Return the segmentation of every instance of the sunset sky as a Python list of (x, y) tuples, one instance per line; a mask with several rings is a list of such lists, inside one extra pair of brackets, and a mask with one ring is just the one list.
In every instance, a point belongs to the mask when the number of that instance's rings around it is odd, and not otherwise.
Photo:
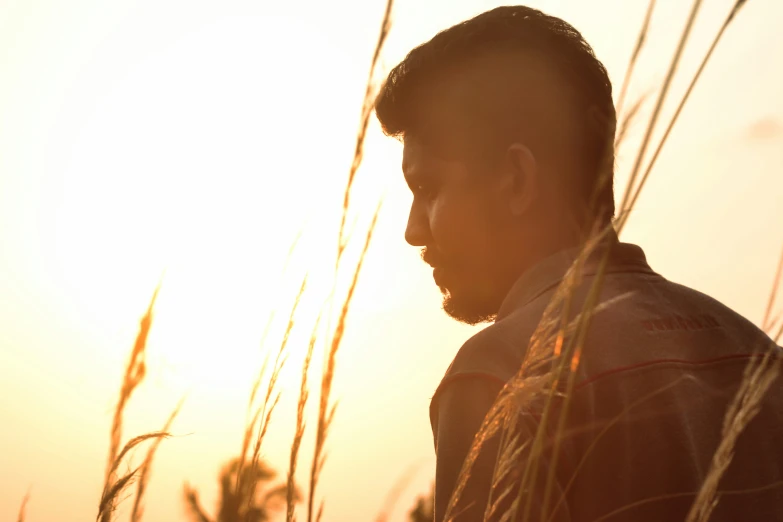
[[(111, 418), (128, 352), (154, 287), (166, 270), (149, 345), (149, 374), (128, 408), (125, 437), (159, 429), (183, 394), (186, 402), (155, 462), (146, 507), (146, 520), (185, 520), (181, 492), (185, 481), (198, 488), (209, 511), (214, 510), (219, 466), (239, 452), (249, 391), (267, 350), (277, 347), (291, 302), (306, 270), (311, 276), (281, 381), (283, 393), (263, 454), (284, 477), (294, 425), (299, 369), (310, 328), (329, 287), (336, 246), (334, 237), (370, 62), (385, 4), (381, 1), (351, 0), (285, 2), (152, 0), (0, 0), (0, 429), (0, 520), (12, 520), (29, 489), (28, 521), (78, 522), (95, 518), (104, 472)], [(644, 248), (651, 266), (668, 278), (712, 295), (759, 324), (783, 243), (783, 34), (779, 29), (783, 6), (779, 0), (750, 0), (728, 31), (681, 118), (622, 236)], [(444, 316), (430, 270), (402, 238), (411, 198), (400, 173), (401, 144), (384, 137), (373, 120), (348, 225), (354, 241), (346, 256), (353, 263), (374, 207), (384, 198), (378, 226), (358, 287), (338, 361), (334, 395), (340, 400), (320, 491), (326, 499), (325, 521), (373, 521), (395, 481), (414, 465), (416, 472), (390, 520), (403, 521), (415, 495), (427, 491), (433, 475), (434, 456), (427, 412), (430, 397), (456, 350), (478, 328), (459, 325)], [(642, 0), (541, 0), (526, 3), (568, 20), (585, 35), (619, 87), (648, 2)], [(382, 74), (436, 32), (501, 3), (478, 0), (396, 0), (392, 30), (380, 65)], [(690, 1), (659, 0), (628, 101), (649, 93), (647, 115), (687, 15)], [(734, 0), (705, 0), (671, 95), (678, 99)], [(617, 161), (618, 200), (642, 130), (639, 119)], [(308, 468), (316, 410), (311, 407), (300, 471)], [(278, 308), (265, 348), (259, 346), (269, 312)], [(286, 256), (299, 231), (302, 235), (285, 270)]]

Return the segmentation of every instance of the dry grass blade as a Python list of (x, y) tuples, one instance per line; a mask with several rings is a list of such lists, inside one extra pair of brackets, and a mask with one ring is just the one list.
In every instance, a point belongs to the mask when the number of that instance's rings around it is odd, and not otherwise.
[(405, 471), (397, 480), (387, 495), (382, 509), (376, 518), (376, 522), (387, 522), (397, 503), (402, 493), (409, 484), (412, 481), (420, 466), (418, 465), (410, 465)]
[[(588, 258), (583, 254), (576, 266), (575, 274), (568, 282), (570, 286), (567, 300), (562, 312), (562, 324), (556, 338), (555, 345), (553, 350), (558, 362), (540, 422), (533, 441), (529, 458), (522, 480), (518, 498), (521, 502), (527, 490), (532, 491), (537, 484), (539, 472), (539, 461), (543, 454), (549, 415), (553, 410), (556, 397), (563, 396), (557, 427), (554, 434), (554, 441), (550, 471), (546, 479), (542, 505), (545, 515), (552, 494), (554, 479), (553, 471), (557, 465), (560, 441), (565, 425), (565, 418), (575, 381), (576, 373), (587, 330), (593, 316), (597, 312), (599, 298), (608, 261), (610, 249), (606, 248), (601, 258), (600, 265), (587, 294), (583, 307), (576, 319), (576, 331), (570, 336), (566, 330), (565, 323), (571, 312), (571, 296), (581, 281), (581, 270)], [(527, 522), (531, 515), (533, 502), (529, 499), (524, 505), (522, 521)], [(604, 237), (610, 229), (606, 228), (598, 233), (594, 232), (593, 237), (599, 238)], [(565, 393), (561, 390), (564, 379), (566, 383)], [(512, 520), (516, 520), (516, 513)]]
[(26, 508), (30, 498), (30, 492), (28, 491), (23, 498), (18, 512), (17, 521), (20, 522), (24, 522), (25, 518)]
[(741, 8), (745, 4), (745, 0), (738, 0), (713, 40), (701, 63), (679, 103), (663, 135), (656, 148), (627, 208), (633, 208), (639, 195), (663, 148), (672, 130), (678, 119), (681, 112), (707, 64), (725, 31)]
[(567, 381), (563, 404), (555, 433), (554, 442), (549, 471), (545, 487), (542, 505), (544, 509), (544, 517), (554, 491), (555, 478), (555, 470), (558, 463), (560, 446), (565, 428), (570, 401), (576, 381), (577, 370), (591, 320), (594, 314), (599, 310), (599, 298), (609, 259), (609, 249), (607, 249), (603, 256), (597, 273), (586, 299), (580, 316), (576, 334), (574, 338), (573, 349), (567, 350), (561, 360), (558, 382), (563, 374), (567, 374)]
[(721, 479), (732, 460), (737, 439), (761, 408), (761, 402), (769, 389), (780, 375), (782, 357), (777, 351), (773, 344), (762, 357), (752, 358), (746, 369), (744, 377), (735, 396), (726, 413), (722, 430), (722, 438), (713, 457), (710, 468), (687, 517), (685, 522), (706, 522), (719, 501), (718, 486)]
[[(589, 257), (607, 236), (611, 229), (608, 225), (601, 230), (595, 227), (552, 298), (530, 343), (528, 355), (517, 375), (516, 381), (529, 372), (538, 372), (537, 366), (548, 364), (543, 374), (548, 380), (546, 388), (538, 391), (536, 395), (547, 397), (536, 429), (520, 482), (517, 500), (514, 504), (512, 520), (517, 520), (519, 506), (523, 508), (523, 520), (528, 520), (532, 507), (532, 502), (528, 495), (527, 502), (523, 502), (523, 496), (537, 484), (539, 467), (538, 462), (542, 454), (547, 434), (545, 428), (556, 397), (561, 396), (560, 385), (566, 373), (572, 372), (575, 350), (579, 344), (574, 342), (574, 338), (580, 338), (580, 332), (590, 322), (585, 318), (599, 311), (586, 305), (596, 302), (601, 286), (603, 273), (608, 257), (609, 249), (605, 249), (596, 279), (590, 289), (583, 310), (570, 322), (573, 293), (582, 282), (582, 270)], [(523, 410), (529, 408), (533, 398), (527, 398), (529, 402), (519, 405)], [(612, 303), (606, 303), (597, 308), (604, 309)], [(510, 410), (510, 415), (517, 415), (514, 410)]]
[(374, 233), (381, 206), (380, 202), (376, 209), (366, 235), (364, 245), (354, 270), (352, 279), (338, 318), (324, 365), (321, 381), (318, 422), (316, 436), (315, 449), (311, 468), (308, 501), (308, 522), (312, 522), (315, 493), (319, 476), (325, 460), (324, 452), (326, 438), (336, 410), (336, 405), (330, 405), (330, 398), (336, 363), (336, 358), (345, 329), (347, 317), (364, 261)]
[(574, 472), (569, 480), (562, 488), (562, 495), (548, 517), (547, 522), (551, 522), (560, 506), (566, 501), (567, 495), (580, 471), (597, 444), (608, 431), (628, 414), (630, 411), (657, 395), (664, 392), (680, 383), (683, 378), (680, 378), (640, 398), (629, 405), (614, 418), (610, 421), (598, 432), (589, 445), (574, 468)]
[(773, 328), (775, 319), (772, 318), (772, 314), (776, 299), (778, 290), (781, 284), (781, 279), (783, 276), (783, 250), (781, 254), (776, 271), (767, 305), (762, 323), (762, 329), (770, 333)]
[(188, 511), (187, 512), (188, 516), (195, 522), (213, 522), (205, 512), (198, 499), (198, 494), (196, 490), (192, 488), (186, 483), (184, 487), (184, 492), (185, 504)]
[(111, 520), (111, 516), (116, 508), (116, 500), (123, 491), (129, 486), (136, 477), (140, 467), (134, 468), (134, 470), (115, 481), (109, 488), (105, 490), (99, 504), (99, 511), (96, 520), (106, 521)]
[[(280, 399), (280, 393), (275, 394), (274, 399), (272, 399), (280, 373), (287, 359), (286, 351), (290, 335), (293, 329), (296, 313), (307, 285), (307, 275), (305, 275), (291, 310), (285, 332), (275, 359), (262, 406), (257, 410), (251, 421), (246, 427), (238, 466), (236, 486), (236, 494), (240, 495), (241, 491), (249, 490), (255, 491), (255, 483), (244, 484), (246, 474), (242, 472), (246, 462), (247, 452), (259, 418), (262, 424), (258, 429), (252, 455), (250, 462), (254, 469), (259, 461), (261, 446), (264, 439), (274, 411)], [(257, 478), (256, 474), (250, 474), (248, 478), (254, 482)], [(252, 498), (246, 500), (251, 503)], [(266, 369), (264, 364), (262, 372)]]
[(294, 522), (296, 496), (295, 475), (301, 443), (305, 430), (305, 422), (304, 417), (305, 409), (309, 396), (309, 392), (307, 380), (310, 365), (315, 345), (317, 341), (317, 334), (322, 315), (319, 313), (312, 331), (302, 368), (299, 399), (297, 405), (297, 417), (294, 438), (292, 443), (287, 481), (286, 498), (286, 518), (287, 522)]
[(630, 58), (618, 99), (616, 111), (619, 115), (622, 111), (626, 94), (632, 78), (636, 63), (646, 40), (646, 39), (655, 5), (655, 0), (650, 0), (646, 14), (633, 52)]
[[(249, 398), (248, 404), (246, 424), (254, 425), (256, 423), (249, 421), (251, 411), (259, 388), (265, 374), (269, 358), (269, 352), (265, 357), (260, 371), (253, 385)], [(300, 230), (289, 248), (283, 267), (281, 278), (285, 275), (289, 266), (297, 245), (301, 238), (302, 230)], [(259, 344), (263, 348), (276, 315), (276, 309), (273, 309), (268, 316)], [(244, 448), (242, 455), (246, 455), (247, 448)]]
[[(475, 436), (470, 449), (461, 468), (457, 483), (447, 506), (444, 521), (449, 522), (457, 516), (457, 505), (466, 486), (471, 470), (477, 459), (485, 443), (503, 429), (503, 419), (508, 417), (507, 410), (515, 407), (517, 402), (522, 402), (537, 395), (545, 388), (550, 379), (546, 376), (533, 376), (525, 378), (522, 383), (517, 382), (512, 385), (510, 382), (506, 384), (490, 410), (485, 417), (480, 428)], [(521, 397), (523, 393), (528, 397)]]
[[(255, 423), (249, 420), (251, 411), (259, 388), (264, 376), (265, 377), (270, 355), (268, 352), (265, 357), (260, 370), (255, 381), (254, 381), (248, 401), (248, 406), (246, 414), (246, 425), (252, 425)], [(273, 309), (269, 316), (263, 332), (260, 345), (264, 346), (270, 328), (276, 314)]]
[(153, 458), (161, 442), (166, 438), (171, 436), (169, 432), (172, 424), (181, 409), (184, 399), (182, 399), (173, 411), (167, 420), (163, 428), (154, 439), (140, 468), (137, 490), (132, 512), (131, 517), (131, 522), (140, 522), (143, 515), (142, 501), (148, 484)]
[[(307, 507), (307, 522), (319, 521), (323, 512), (323, 503), (319, 506), (318, 513), (314, 513), (315, 494), (320, 473), (325, 461), (324, 446), (329, 427), (333, 419), (336, 405), (330, 406), (330, 396), (335, 364), (335, 359), (342, 337), (345, 326), (345, 320), (365, 255), (377, 221), (379, 206), (368, 230), (365, 244), (353, 274), (353, 279), (333, 333), (326, 359), (321, 381), (318, 421), (314, 454), (311, 466)], [(337, 238), (338, 246), (335, 267), (335, 286), (337, 279), (337, 275), (347, 243), (345, 236), (345, 228), (355, 177), (363, 160), (365, 139), (374, 102), (374, 77), (380, 55), (391, 28), (391, 17), (393, 9), (393, 0), (387, 0), (386, 7), (377, 42), (369, 70), (354, 153), (344, 193), (342, 213)], [(335, 291), (334, 285), (329, 299), (331, 300)], [(331, 312), (329, 318), (329, 330), (331, 330)]]
[[(101, 497), (98, 518), (103, 521), (111, 520), (111, 515), (114, 509), (114, 505), (109, 505), (106, 503), (113, 503), (126, 487), (130, 485), (130, 481), (135, 478), (136, 473), (143, 468), (144, 464), (136, 469), (136, 470), (119, 480), (105, 484)], [(142, 443), (150, 440), (154, 440), (156, 445), (164, 438), (171, 436), (167, 431), (157, 431), (137, 436), (127, 442), (118, 455), (114, 463), (112, 463), (111, 472), (112, 477), (116, 476), (116, 472), (126, 455), (133, 449)]]
[(106, 476), (107, 481), (111, 473), (112, 465), (116, 459), (120, 444), (124, 408), (133, 392), (145, 375), (145, 365), (144, 358), (147, 339), (151, 326), (154, 306), (160, 289), (160, 283), (155, 290), (146, 312), (140, 322), (140, 327), (124, 374), (118, 402), (116, 407), (111, 430), (111, 439)]
[(773, 337), (773, 341), (776, 343), (778, 343), (783, 335), (783, 324), (781, 324), (777, 332)]
[(642, 96), (634, 102), (634, 103), (628, 111), (623, 117), (619, 123), (614, 145), (616, 151), (619, 150), (625, 139), (632, 122), (633, 122), (646, 98), (645, 96)]
[(347, 214), (350, 204), (350, 197), (356, 175), (363, 159), (365, 138), (373, 108), (374, 78), (379, 58), (385, 42), (391, 28), (393, 5), (393, 0), (387, 0), (385, 12), (382, 21), (377, 43), (373, 55), (369, 71), (361, 113), (359, 128), (357, 133), (353, 159), (345, 189), (343, 203), (343, 210), (338, 235), (338, 251), (336, 265), (338, 265), (347, 244), (344, 237)]
[[(521, 441), (521, 434), (517, 433), (506, 442), (501, 443), (500, 449), (493, 473), (492, 484), (490, 489), (490, 493), (484, 516), (484, 520), (491, 520), (499, 508), (501, 502), (511, 494), (516, 487), (513, 481), (501, 491), (501, 493), (495, 497), (495, 492), (500, 490), (504, 480), (511, 478), (513, 473), (518, 467), (513, 464), (519, 462), (523, 451), (527, 445), (527, 441)], [(512, 429), (505, 430), (504, 436), (507, 437), (513, 433)]]
[(671, 84), (678, 67), (679, 62), (688, 40), (692, 28), (703, 0), (694, 0), (693, 6), (664, 80), (642, 141), (637, 152), (637, 156), (620, 206), (622, 216), (618, 226), (618, 232), (627, 220), (628, 212), (633, 207), (629, 204), (642, 163), (662, 108), (667, 96)]
[[(152, 323), (154, 306), (162, 283), (162, 280), (156, 287), (146, 312), (140, 322), (140, 327), (124, 374), (120, 392), (112, 423), (109, 452), (103, 490), (105, 495), (113, 486), (122, 434), (123, 416), (125, 408), (133, 392), (143, 379), (146, 371), (145, 360), (146, 343)], [(105, 514), (101, 522), (110, 522), (113, 510), (113, 506), (109, 509), (102, 508), (101, 512)], [(113, 502), (115, 496), (109, 496), (110, 501)]]
[[(602, 522), (605, 520), (610, 520), (625, 512), (639, 507), (645, 505), (663, 501), (697, 496), (697, 492), (682, 492), (657, 496), (643, 499), (624, 506), (605, 514), (591, 522)], [(783, 486), (783, 479), (761, 487), (738, 490), (721, 490), (717, 492), (720, 496), (734, 496), (761, 492), (777, 488)]]
[(740, 10), (748, 0), (736, 0), (736, 1), (724, 25), (727, 25), (731, 23)]
[(116, 473), (116, 471), (126, 455), (130, 451), (143, 442), (152, 439), (167, 435), (165, 432), (152, 432), (137, 436), (128, 441), (119, 454), (112, 466), (112, 473)]

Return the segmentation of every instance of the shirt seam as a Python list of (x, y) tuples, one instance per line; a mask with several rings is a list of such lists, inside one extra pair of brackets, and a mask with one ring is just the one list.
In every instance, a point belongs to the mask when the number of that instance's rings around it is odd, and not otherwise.
[(658, 365), (671, 364), (694, 366), (705, 366), (733, 360), (749, 359), (764, 356), (764, 353), (745, 353), (700, 360), (674, 359), (675, 358), (658, 359), (621, 367), (610, 369), (587, 378), (575, 385), (575, 391), (588, 386), (604, 378), (640, 369), (650, 368)]

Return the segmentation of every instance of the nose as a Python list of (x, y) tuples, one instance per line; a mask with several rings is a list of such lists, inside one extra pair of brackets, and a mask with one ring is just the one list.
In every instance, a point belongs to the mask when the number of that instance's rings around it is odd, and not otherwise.
[(431, 235), (428, 216), (425, 208), (414, 201), (411, 208), (405, 234), (405, 239), (411, 246), (420, 247), (426, 246), (431, 243)]

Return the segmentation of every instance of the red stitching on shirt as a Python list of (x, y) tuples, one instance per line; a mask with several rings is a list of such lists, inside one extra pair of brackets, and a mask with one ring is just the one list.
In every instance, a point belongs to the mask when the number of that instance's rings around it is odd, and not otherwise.
[(694, 365), (704, 365), (731, 360), (748, 359), (754, 357), (759, 357), (765, 355), (761, 353), (753, 353), (751, 354), (738, 354), (716, 358), (698, 361), (677, 359), (664, 359), (648, 361), (641, 363), (624, 367), (615, 368), (595, 375), (577, 384), (574, 389), (578, 389), (584, 387), (602, 378), (615, 374), (655, 365), (668, 363)]
[(447, 385), (460, 378), (482, 377), (494, 382), (500, 383), (501, 387), (505, 386), (506, 382), (494, 375), (488, 373), (478, 372), (461, 372), (449, 376), (443, 379), (434, 394), (431, 400), (434, 400), (435, 398)]
[[(656, 365), (659, 364), (670, 364), (705, 365), (733, 360), (749, 359), (755, 357), (760, 357), (764, 355), (763, 353), (753, 353), (749, 354), (738, 354), (697, 361), (680, 359), (660, 359), (612, 369), (598, 374), (588, 378), (577, 384), (574, 389), (575, 390), (585, 387), (601, 379), (612, 375)], [(480, 377), (505, 386), (506, 382), (494, 375), (482, 372), (461, 372), (449, 376), (443, 379), (431, 398), (432, 402), (446, 386), (454, 381), (459, 379)]]

